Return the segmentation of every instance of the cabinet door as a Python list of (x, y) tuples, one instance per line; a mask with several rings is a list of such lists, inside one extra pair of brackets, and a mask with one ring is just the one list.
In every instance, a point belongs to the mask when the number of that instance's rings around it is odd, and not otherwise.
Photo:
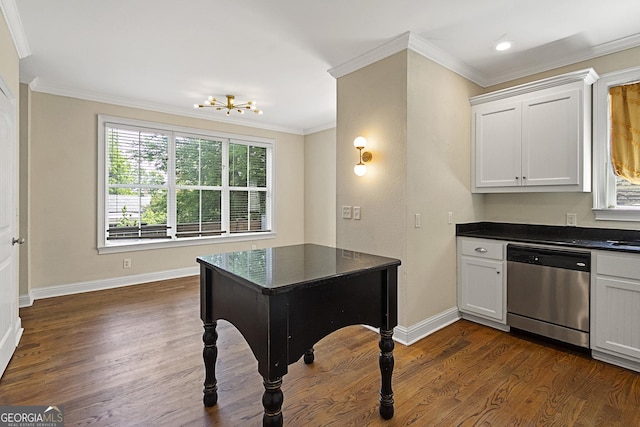
[(474, 116), (475, 127), (474, 131), (475, 169), (475, 187), (511, 187), (521, 185), (521, 103), (487, 103), (474, 108)]
[(500, 321), (504, 321), (504, 316), (503, 303), (504, 299), (503, 272), (503, 262), (463, 256), (459, 259), (461, 263), (460, 268), (461, 279), (459, 290), (460, 310), (479, 315)]
[(621, 278), (597, 277), (596, 282), (595, 309), (596, 318), (594, 335), (595, 347), (612, 351), (622, 355), (629, 356), (640, 362), (640, 282)]
[(567, 185), (579, 184), (580, 162), (582, 161), (580, 153), (581, 124), (580, 119), (580, 91), (576, 89), (545, 96), (523, 102), (522, 131), (522, 180), (524, 185), (532, 186)]

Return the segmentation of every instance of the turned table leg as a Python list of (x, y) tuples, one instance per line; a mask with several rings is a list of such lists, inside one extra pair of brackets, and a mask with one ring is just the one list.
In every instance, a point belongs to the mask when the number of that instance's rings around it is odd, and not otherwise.
[(265, 378), (263, 380), (265, 390), (262, 399), (264, 409), (263, 422), (263, 427), (279, 427), (283, 426), (283, 417), (282, 413), (283, 395), (281, 388), (282, 382), (282, 377), (272, 381)]
[(217, 402), (218, 397), (217, 392), (217, 381), (215, 375), (215, 368), (218, 352), (216, 344), (218, 336), (216, 329), (217, 323), (216, 321), (209, 323), (204, 323), (204, 330), (203, 339), (204, 345), (203, 356), (205, 367), (204, 395), (203, 400), (205, 406), (209, 407), (214, 406)]
[(311, 348), (305, 352), (304, 355), (304, 363), (306, 364), (310, 364), (314, 362), (314, 350), (315, 349)]
[(394, 414), (394, 404), (392, 387), (391, 383), (394, 364), (393, 351), (394, 347), (394, 343), (392, 338), (393, 334), (393, 330), (386, 330), (380, 329), (380, 337), (379, 346), (380, 350), (379, 363), (382, 377), (380, 395), (380, 405), (379, 412), (383, 419), (391, 419)]

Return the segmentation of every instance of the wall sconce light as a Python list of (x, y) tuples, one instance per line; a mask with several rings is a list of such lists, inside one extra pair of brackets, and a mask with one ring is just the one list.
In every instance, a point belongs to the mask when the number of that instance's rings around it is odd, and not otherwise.
[(364, 137), (360, 136), (354, 139), (354, 145), (359, 151), (359, 162), (355, 165), (354, 169), (354, 173), (358, 176), (362, 176), (366, 174), (367, 169), (365, 163), (371, 161), (372, 157), (372, 153), (367, 151), (363, 152), (362, 150), (366, 147), (367, 141)]

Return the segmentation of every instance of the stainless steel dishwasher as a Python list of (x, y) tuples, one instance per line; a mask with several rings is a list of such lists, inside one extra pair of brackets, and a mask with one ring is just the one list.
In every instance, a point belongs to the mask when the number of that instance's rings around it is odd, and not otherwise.
[(558, 250), (508, 244), (507, 250), (507, 323), (510, 327), (530, 332), (582, 347), (589, 348), (590, 280), (590, 253), (586, 252)]

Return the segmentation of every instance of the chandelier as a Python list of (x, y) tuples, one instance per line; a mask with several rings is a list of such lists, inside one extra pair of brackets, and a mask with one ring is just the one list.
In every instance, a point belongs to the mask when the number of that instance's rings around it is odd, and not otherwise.
[(215, 97), (209, 96), (207, 100), (202, 104), (194, 104), (194, 108), (199, 108), (212, 107), (219, 111), (227, 110), (225, 115), (229, 115), (234, 110), (241, 114), (244, 114), (245, 110), (252, 111), (257, 114), (264, 114), (261, 110), (256, 109), (256, 105), (255, 101), (251, 101), (240, 103), (235, 103), (235, 95), (226, 95), (227, 100), (226, 103), (219, 101)]

